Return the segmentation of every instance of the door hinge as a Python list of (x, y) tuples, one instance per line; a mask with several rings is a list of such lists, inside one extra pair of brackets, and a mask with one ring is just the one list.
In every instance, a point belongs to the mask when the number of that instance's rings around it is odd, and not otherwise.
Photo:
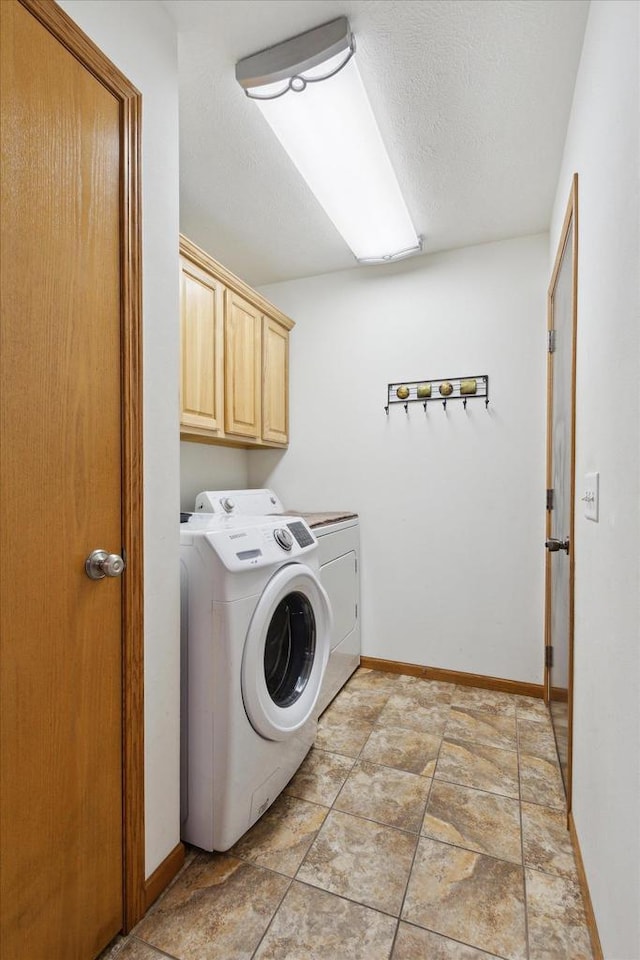
[(545, 648), (545, 666), (549, 668), (553, 667), (553, 646), (547, 645)]
[(546, 490), (546, 508), (548, 511), (553, 510), (554, 506), (554, 491), (552, 488)]
[(551, 354), (555, 352), (556, 346), (556, 333), (555, 329), (549, 329), (547, 333), (548, 333), (548, 352)]

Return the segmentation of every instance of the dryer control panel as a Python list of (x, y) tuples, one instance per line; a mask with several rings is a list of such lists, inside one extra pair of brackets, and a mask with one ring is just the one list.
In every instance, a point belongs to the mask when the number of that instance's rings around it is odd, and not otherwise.
[(270, 489), (261, 489), (211, 491), (203, 491), (196, 496), (195, 507), (196, 512), (212, 513), (220, 515), (247, 516), (265, 516), (275, 513), (285, 513), (282, 503)]

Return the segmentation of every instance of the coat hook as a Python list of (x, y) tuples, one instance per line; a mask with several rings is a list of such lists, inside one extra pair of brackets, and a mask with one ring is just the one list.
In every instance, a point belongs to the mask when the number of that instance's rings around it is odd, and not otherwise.
[(443, 408), (446, 414), (447, 405), (447, 401), (446, 398), (443, 402)]
[(489, 402), (489, 399), (487, 398), (485, 401), (485, 407), (488, 411)]
[(463, 407), (466, 412), (467, 404), (467, 399), (466, 396), (463, 400)]
[(389, 405), (387, 404), (384, 408), (385, 412), (388, 417), (389, 414)]
[(426, 413), (427, 409), (427, 403), (426, 399), (423, 403), (424, 412)]
[(408, 415), (408, 403), (404, 403), (405, 414), (406, 412)]

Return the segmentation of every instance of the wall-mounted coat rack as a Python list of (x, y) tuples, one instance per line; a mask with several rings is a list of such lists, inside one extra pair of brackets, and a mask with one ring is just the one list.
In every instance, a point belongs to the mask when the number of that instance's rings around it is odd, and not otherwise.
[(489, 375), (478, 375), (471, 377), (443, 378), (389, 383), (387, 390), (387, 402), (384, 408), (388, 416), (391, 404), (403, 404), (406, 414), (410, 403), (421, 402), (426, 413), (428, 403), (440, 402), (446, 412), (448, 402), (462, 400), (465, 411), (469, 400), (484, 399), (486, 409), (489, 404)]

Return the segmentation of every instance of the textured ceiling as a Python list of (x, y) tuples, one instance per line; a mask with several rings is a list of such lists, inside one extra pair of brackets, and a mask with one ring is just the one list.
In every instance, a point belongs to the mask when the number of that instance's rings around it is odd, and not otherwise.
[(349, 268), (356, 262), (261, 116), (236, 83), (233, 71), (237, 60), (342, 14), (347, 16), (356, 37), (358, 64), (416, 229), (423, 236), (425, 253), (543, 231), (548, 227), (588, 8), (587, 0), (231, 0), (163, 0), (179, 30), (181, 209), (181, 230), (253, 285)]

